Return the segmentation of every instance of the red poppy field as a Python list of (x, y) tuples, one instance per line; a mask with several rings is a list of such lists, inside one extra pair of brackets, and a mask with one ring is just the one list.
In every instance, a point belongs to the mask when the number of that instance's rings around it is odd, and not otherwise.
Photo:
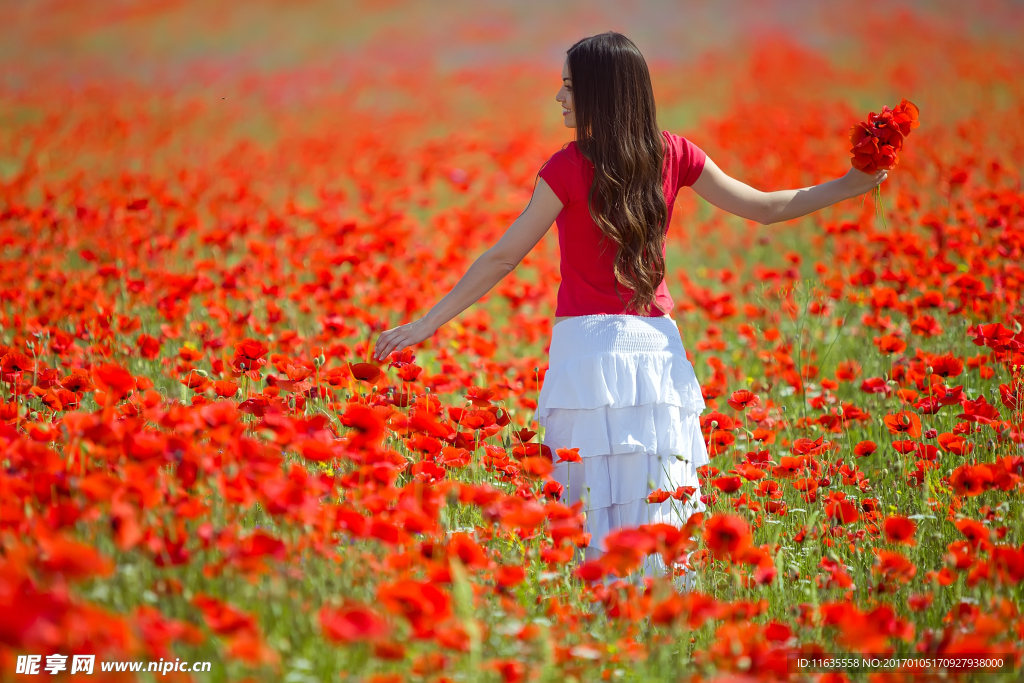
[[(244, 13), (221, 1), (7, 4), (0, 11), (7, 32), (0, 58), (0, 680), (35, 680), (15, 672), (19, 656), (93, 654), (100, 660), (210, 660), (211, 673), (170, 672), (167, 680), (360, 681), (838, 681), (1019, 680), (1024, 650), (1024, 414), (1024, 268), (1024, 130), (1024, 13), (1014, 4), (987, 3), (983, 18), (953, 4), (869, 12), (837, 2), (766, 29), (710, 9), (658, 8), (582, 17), (581, 6), (513, 5), (489, 15), (471, 5), (255, 3)], [(790, 223), (763, 226), (727, 215), (683, 189), (670, 224), (667, 277), (680, 330), (709, 407), (699, 417), (712, 462), (700, 471), (705, 510), (684, 529), (655, 524), (613, 533), (602, 559), (576, 564), (572, 551), (588, 542), (584, 510), (561, 503), (551, 464), (576, 455), (544, 448), (533, 414), (545, 370), (559, 272), (555, 228), (490, 294), (426, 341), (379, 364), (368, 362), (377, 334), (425, 313), (525, 209), (541, 164), (571, 138), (554, 99), (565, 49), (580, 37), (611, 29), (630, 35), (649, 59), (662, 127), (693, 140), (726, 172), (761, 190), (804, 187), (843, 175), (853, 161), (870, 164), (857, 123), (907, 97), (921, 113), (878, 197), (857, 198)], [(866, 672), (799, 669), (796, 658), (838, 654), (1005, 660), (1000, 672), (921, 671), (913, 663)], [(694, 590), (679, 593), (668, 579), (637, 581), (634, 572), (650, 553), (694, 567)], [(681, 502), (692, 490), (654, 492)]]

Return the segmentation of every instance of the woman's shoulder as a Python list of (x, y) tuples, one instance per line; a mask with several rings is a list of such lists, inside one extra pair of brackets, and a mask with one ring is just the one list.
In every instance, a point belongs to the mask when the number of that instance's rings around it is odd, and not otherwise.
[(685, 137), (668, 131), (661, 131), (666, 141), (666, 165), (670, 156), (674, 159), (672, 163), (676, 164), (677, 182), (679, 187), (692, 185), (700, 175), (706, 160), (706, 155), (702, 149)]
[(667, 130), (663, 130), (662, 135), (669, 147), (677, 149), (688, 142), (685, 137), (682, 136)]
[(671, 147), (681, 150), (686, 150), (697, 147), (692, 141), (684, 136), (666, 130), (662, 130), (662, 134)]
[(551, 155), (545, 165), (562, 166), (576, 167), (580, 166), (584, 158), (579, 150), (574, 140), (565, 144)]
[(564, 159), (576, 159), (582, 157), (575, 140), (573, 140), (566, 143), (553, 154), (552, 157), (557, 156)]

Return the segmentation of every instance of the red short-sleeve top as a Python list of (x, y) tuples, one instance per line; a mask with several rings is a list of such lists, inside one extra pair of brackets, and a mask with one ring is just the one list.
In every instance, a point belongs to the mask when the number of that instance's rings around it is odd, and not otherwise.
[[(561, 282), (558, 290), (555, 316), (566, 316), (626, 313), (626, 304), (633, 291), (618, 283), (613, 272), (615, 243), (605, 238), (603, 250), (600, 241), (603, 234), (590, 215), (587, 200), (594, 173), (593, 163), (584, 158), (573, 141), (550, 157), (538, 173), (564, 204), (556, 219), (559, 240)], [(666, 229), (672, 214), (675, 198), (679, 188), (692, 185), (701, 175), (707, 155), (694, 144), (680, 136), (662, 130), (666, 143), (662, 175), (667, 211)], [(649, 316), (658, 316), (670, 313), (674, 304), (663, 279), (656, 291), (655, 305), (650, 308)]]

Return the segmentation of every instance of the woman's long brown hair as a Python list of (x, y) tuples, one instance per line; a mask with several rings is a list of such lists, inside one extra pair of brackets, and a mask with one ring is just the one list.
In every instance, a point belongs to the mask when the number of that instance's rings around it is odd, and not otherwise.
[(663, 251), (667, 218), (667, 205), (662, 184), (663, 138), (657, 124), (653, 90), (646, 61), (633, 42), (618, 32), (607, 32), (579, 40), (568, 49), (567, 60), (572, 86), (576, 126), (576, 144), (582, 155), (593, 163), (595, 173), (588, 197), (589, 212), (605, 236), (617, 246), (614, 268), (616, 281), (633, 291), (626, 308), (647, 316), (666, 272)]

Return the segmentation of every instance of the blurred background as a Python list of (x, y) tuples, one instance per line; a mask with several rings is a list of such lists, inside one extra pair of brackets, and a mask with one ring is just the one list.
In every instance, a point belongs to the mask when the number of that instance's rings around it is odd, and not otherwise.
[[(163, 96), (195, 96), (215, 108), (223, 97), (254, 96), (270, 107), (301, 110), (303, 116), (331, 116), (329, 111), (308, 111), (308, 105), (330, 93), (346, 94), (345, 108), (412, 115), (436, 134), (486, 118), (502, 124), (558, 132), (563, 123), (555, 97), (565, 50), (579, 38), (608, 30), (621, 31), (636, 43), (650, 63), (665, 124), (685, 126), (717, 113), (760, 86), (780, 88), (777, 97), (826, 98), (836, 93), (808, 90), (799, 78), (808, 71), (833, 70), (833, 88), (856, 105), (883, 103), (914, 95), (928, 114), (958, 114), (978, 101), (977, 92), (949, 90), (969, 72), (979, 86), (991, 86), (996, 104), (1008, 99), (998, 86), (1019, 75), (1024, 29), (1024, 3), (988, 0), (887, 2), (783, 0), (694, 2), (621, 1), (447, 0), (440, 2), (325, 0), (255, 0), (243, 3), (214, 0), (40, 0), (0, 3), (0, 75), (5, 96), (45, 97), (64, 87), (81, 93), (91, 86), (136, 89)], [(258, 128), (259, 111), (246, 111), (262, 140), (276, 131)]]

